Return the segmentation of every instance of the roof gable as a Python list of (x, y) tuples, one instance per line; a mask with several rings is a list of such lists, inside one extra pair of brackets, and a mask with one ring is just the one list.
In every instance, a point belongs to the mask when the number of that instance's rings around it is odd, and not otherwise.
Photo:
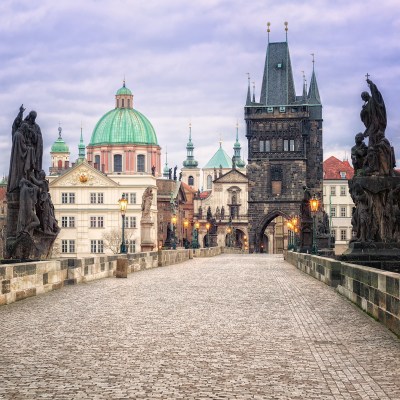
[(351, 179), (354, 175), (354, 169), (350, 165), (348, 161), (341, 161), (335, 157), (333, 155), (323, 162), (324, 180), (347, 180)]
[(115, 187), (119, 186), (115, 181), (109, 178), (105, 175), (90, 165), (84, 160), (83, 162), (76, 165), (63, 174), (52, 181), (49, 186), (51, 187), (68, 186), (115, 186)]
[(235, 169), (232, 169), (225, 174), (218, 178), (213, 182), (217, 183), (248, 183), (248, 179), (246, 175)]

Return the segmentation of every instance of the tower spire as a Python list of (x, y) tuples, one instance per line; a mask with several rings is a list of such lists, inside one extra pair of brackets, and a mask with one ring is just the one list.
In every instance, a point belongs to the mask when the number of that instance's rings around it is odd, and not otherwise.
[(189, 126), (189, 140), (186, 147), (187, 151), (187, 157), (185, 161), (183, 161), (183, 166), (186, 168), (197, 168), (198, 164), (198, 163), (194, 158), (194, 146), (192, 142), (192, 125), (190, 121)]
[(252, 82), (253, 86), (253, 93), (252, 102), (255, 103), (255, 82), (254, 81)]
[(286, 43), (288, 40), (288, 23), (286, 20), (284, 23), (285, 27), (286, 37)]
[(270, 34), (270, 27), (271, 23), (269, 22), (267, 22), (267, 30), (268, 42), (269, 44)]
[(233, 158), (235, 167), (243, 168), (245, 165), (245, 164), (241, 159), (241, 146), (239, 142), (239, 135), (238, 131), (239, 125), (237, 120), (236, 127), (236, 141), (233, 147), (234, 153)]
[(321, 101), (318, 88), (315, 71), (314, 66), (315, 68), (315, 60), (314, 53), (311, 53), (312, 58), (313, 68), (310, 84), (309, 88), (308, 97), (309, 103), (314, 104), (321, 104)]
[(248, 88), (246, 101), (246, 105), (250, 105), (251, 103), (251, 99), (250, 82), (250, 73), (246, 73), (248, 78)]
[(82, 121), (81, 124), (81, 128), (80, 141), (78, 147), (78, 162), (82, 162), (85, 158), (85, 145), (83, 139), (83, 132)]

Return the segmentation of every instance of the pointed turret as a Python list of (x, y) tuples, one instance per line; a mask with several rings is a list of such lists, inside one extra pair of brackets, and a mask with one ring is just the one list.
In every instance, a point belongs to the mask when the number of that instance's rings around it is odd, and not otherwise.
[(314, 69), (313, 70), (310, 83), (310, 84), (308, 96), (308, 102), (311, 104), (321, 104), (321, 101), (319, 93), (318, 86)]
[(236, 125), (236, 141), (233, 147), (234, 153), (234, 154), (233, 158), (235, 167), (242, 168), (246, 165), (245, 164), (242, 160), (241, 157), (241, 146), (239, 142), (238, 131), (238, 122)]
[(80, 163), (85, 160), (85, 145), (83, 141), (83, 138), (82, 125), (81, 128), (80, 142), (78, 146), (78, 158), (77, 162)]
[(183, 166), (186, 168), (197, 168), (198, 164), (198, 163), (194, 158), (193, 152), (194, 148), (194, 146), (192, 142), (191, 133), (191, 122), (189, 125), (189, 140), (186, 147), (187, 151), (187, 159), (183, 162)]
[(246, 101), (246, 105), (250, 105), (251, 103), (251, 98), (250, 81), (250, 74), (248, 73), (247, 72), (248, 76), (248, 88)]
[(253, 82), (253, 93), (252, 102), (255, 103), (255, 82)]
[(303, 86), (302, 101), (305, 105), (308, 101), (307, 90), (307, 82), (305, 76), (304, 71), (302, 71), (303, 73)]

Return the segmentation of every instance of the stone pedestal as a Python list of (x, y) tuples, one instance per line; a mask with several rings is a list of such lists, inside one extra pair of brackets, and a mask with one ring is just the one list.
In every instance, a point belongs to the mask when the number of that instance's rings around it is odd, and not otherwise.
[(155, 245), (154, 241), (151, 236), (151, 232), (154, 224), (151, 220), (142, 220), (141, 223), (141, 251), (144, 252), (153, 251), (155, 247)]
[(116, 277), (119, 278), (127, 278), (128, 270), (128, 260), (125, 258), (119, 258), (118, 260), (117, 258)]
[(351, 263), (399, 273), (400, 271), (400, 243), (366, 242), (354, 242), (349, 244), (349, 248), (338, 258), (342, 261)]

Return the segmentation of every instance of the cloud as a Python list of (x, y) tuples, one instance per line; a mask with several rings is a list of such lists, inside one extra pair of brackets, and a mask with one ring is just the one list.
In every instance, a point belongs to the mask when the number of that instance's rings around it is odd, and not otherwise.
[[(400, 146), (400, 118), (397, 114), (400, 79), (398, 28), (400, 24), (400, 6), (396, 0), (335, 1), (319, 0), (311, 2), (288, 0), (266, 4), (264, 0), (244, 1), (207, 0), (195, 3), (179, 0), (142, 2), (131, 0), (89, 0), (81, 2), (42, 0), (37, 4), (27, 0), (3, 0), (0, 4), (0, 110), (0, 138), (2, 143), (9, 143), (11, 124), (22, 102), (28, 109), (37, 109), (47, 152), (58, 135), (59, 120), (63, 128), (63, 137), (70, 146), (72, 161), (76, 156), (82, 122), (84, 138), (87, 144), (95, 125), (103, 114), (114, 107), (114, 95), (125, 75), (127, 85), (134, 93), (134, 107), (148, 117), (154, 126), (164, 153), (168, 144), (168, 161), (180, 167), (185, 159), (189, 120), (193, 126), (194, 155), (200, 166), (205, 165), (218, 148), (221, 135), (223, 148), (231, 155), (236, 133), (235, 122), (239, 120), (239, 135), (243, 154), (247, 154), (243, 110), (247, 88), (246, 72), (250, 72), (259, 96), (267, 43), (266, 22), (271, 21), (270, 41), (285, 41), (284, 20), (289, 22), (288, 38), (297, 93), (301, 94), (303, 69), (309, 82), (312, 70), (311, 53), (315, 53), (315, 67), (323, 105), (325, 158), (334, 151), (339, 159), (351, 150), (355, 133), (363, 129), (359, 116), (361, 104), (360, 92), (366, 89), (364, 77), (368, 71), (381, 90), (387, 106), (389, 120), (387, 133), (395, 148)], [(0, 174), (8, 174), (8, 155), (0, 159)], [(49, 167), (49, 154), (44, 159)]]

